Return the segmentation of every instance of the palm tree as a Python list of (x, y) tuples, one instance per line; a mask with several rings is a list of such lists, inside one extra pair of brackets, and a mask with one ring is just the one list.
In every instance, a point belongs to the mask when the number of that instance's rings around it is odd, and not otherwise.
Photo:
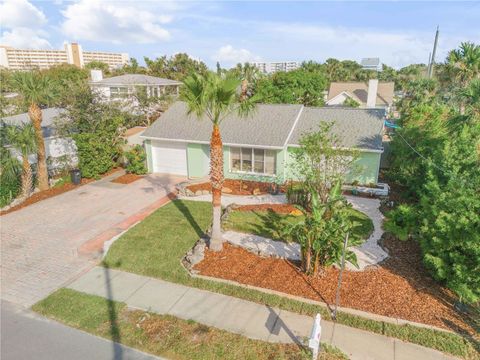
[(240, 79), (241, 83), (241, 101), (245, 100), (248, 96), (248, 91), (250, 86), (260, 77), (260, 73), (259, 69), (255, 66), (247, 62), (243, 66), (240, 62), (233, 70), (233, 73)]
[(42, 113), (40, 105), (49, 105), (56, 97), (56, 91), (52, 80), (48, 77), (39, 72), (19, 72), (14, 74), (13, 81), (15, 87), (22, 95), (29, 108), (28, 109), (29, 116), (34, 126), (37, 145), (37, 163), (38, 185), (40, 190), (45, 190), (49, 188), (44, 139), (41, 125), (42, 121)]
[(476, 119), (480, 119), (480, 79), (474, 79), (469, 83), (467, 87), (460, 90), (459, 96), (461, 103), (461, 112), (471, 116)]
[(22, 172), (21, 179), (22, 197), (25, 198), (29, 197), (31, 193), (33, 184), (33, 178), (32, 169), (29, 162), (28, 156), (37, 150), (35, 129), (31, 123), (27, 123), (20, 126), (12, 125), (7, 125), (5, 128), (7, 142), (14, 148), (20, 152), (22, 159)]
[(471, 80), (475, 78), (480, 78), (480, 45), (476, 45), (473, 43), (467, 42), (463, 42), (458, 49), (450, 51), (447, 58), (447, 63), (452, 70), (458, 80), (464, 85), (465, 85)]
[(214, 251), (221, 251), (223, 242), (220, 221), (221, 215), (221, 193), (224, 181), (223, 166), (223, 146), (220, 131), (220, 126), (223, 120), (230, 114), (235, 113), (242, 117), (246, 116), (254, 109), (256, 98), (255, 96), (241, 101), (237, 93), (237, 89), (240, 84), (239, 80), (232, 76), (222, 77), (210, 72), (203, 75), (197, 74), (192, 74), (185, 79), (181, 94), (181, 99), (186, 102), (188, 114), (193, 114), (200, 118), (206, 117), (212, 122), (213, 128), (210, 143), (210, 177), (212, 189), (213, 221), (210, 245), (210, 249)]

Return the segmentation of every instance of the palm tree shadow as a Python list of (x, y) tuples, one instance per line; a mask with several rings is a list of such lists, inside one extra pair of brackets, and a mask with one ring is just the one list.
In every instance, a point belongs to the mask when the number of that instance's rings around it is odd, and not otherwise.
[(113, 352), (113, 360), (119, 360), (123, 359), (123, 350), (120, 344), (121, 338), (120, 330), (118, 324), (118, 319), (117, 312), (113, 298), (111, 283), (110, 270), (107, 264), (104, 264), (105, 286), (107, 292), (107, 296), (106, 300), (109, 319), (110, 325), (110, 334), (112, 342)]
[(174, 193), (169, 193), (168, 196), (172, 203), (183, 215), (186, 218), (190, 225), (194, 230), (199, 238), (205, 236), (205, 232), (198, 224), (189, 209), (184, 203), (184, 202), (178, 199)]

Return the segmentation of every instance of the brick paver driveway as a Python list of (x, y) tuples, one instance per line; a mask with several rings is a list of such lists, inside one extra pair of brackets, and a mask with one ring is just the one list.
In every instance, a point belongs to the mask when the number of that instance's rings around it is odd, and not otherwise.
[(96, 262), (87, 256), (79, 256), (77, 250), (86, 241), (93, 239), (167, 195), (182, 178), (166, 175), (151, 175), (127, 185), (110, 183), (109, 178), (83, 186), (71, 191), (29, 206), (25, 208), (0, 217), (1, 251), (1, 298), (25, 306), (30, 306), (89, 268)]

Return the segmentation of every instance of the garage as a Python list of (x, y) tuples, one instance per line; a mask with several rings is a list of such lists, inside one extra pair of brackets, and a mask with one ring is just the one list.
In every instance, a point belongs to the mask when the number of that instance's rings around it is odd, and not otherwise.
[(180, 142), (156, 141), (152, 141), (152, 157), (153, 171), (157, 173), (165, 173), (188, 176), (187, 163), (187, 144)]

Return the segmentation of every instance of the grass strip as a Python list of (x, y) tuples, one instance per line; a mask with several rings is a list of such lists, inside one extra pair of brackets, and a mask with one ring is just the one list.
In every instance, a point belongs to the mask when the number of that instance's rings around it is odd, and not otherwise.
[[(33, 306), (33, 310), (45, 316), (52, 318), (65, 324), (131, 347), (156, 355), (174, 359), (228, 359), (232, 360), (255, 359), (265, 360), (272, 359), (292, 359), (296, 360), (311, 359), (311, 353), (303, 347), (293, 344), (279, 344), (250, 339), (243, 336), (200, 324), (190, 320), (184, 320), (168, 315), (160, 315), (139, 310), (130, 309), (123, 303), (110, 301), (102, 297), (87, 294), (64, 288), (59, 290)], [(320, 359), (327, 360), (341, 360), (347, 358), (339, 350), (323, 345)]]
[[(320, 312), (325, 319), (329, 319), (330, 315), (327, 310), (322, 307), (276, 295), (228, 284), (191, 277), (182, 266), (180, 261), (185, 254), (205, 232), (211, 222), (211, 203), (190, 201), (175, 200), (155, 212), (127, 232), (112, 245), (104, 261), (109, 267), (185, 285), (236, 297), (278, 308), (311, 316)], [(423, 346), (468, 359), (474, 358), (476, 353), (471, 342), (457, 334), (449, 333), (407, 325), (397, 325), (372, 320), (340, 312), (337, 316), (339, 323), (349, 326), (396, 338)]]

